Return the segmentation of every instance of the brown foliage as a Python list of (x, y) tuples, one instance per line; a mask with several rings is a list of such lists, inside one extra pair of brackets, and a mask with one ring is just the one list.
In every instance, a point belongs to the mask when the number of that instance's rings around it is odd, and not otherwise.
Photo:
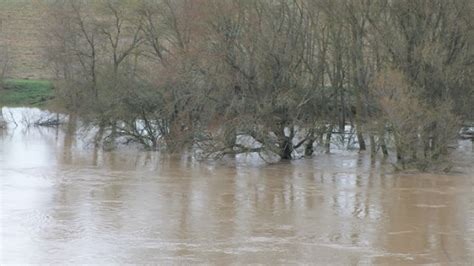
[(118, 135), (130, 138), (152, 148), (190, 146), (200, 148), (203, 153), (222, 155), (254, 152), (269, 153), (284, 159), (294, 158), (303, 149), (309, 157), (314, 151), (314, 145), (324, 134), (328, 153), (333, 130), (343, 134), (348, 123), (355, 128), (360, 150), (366, 149), (364, 138), (369, 137), (371, 150), (374, 156), (379, 145), (386, 155), (391, 138), (401, 163), (428, 165), (445, 155), (459, 117), (467, 119), (473, 98), (472, 79), (472, 49), (468, 41), (472, 27), (465, 11), (466, 0), (432, 1), (356, 1), (300, 0), (296, 1), (194, 0), (78, 1), (57, 1), (51, 8), (50, 27), (51, 59), (59, 71), (60, 89), (65, 107), (81, 114)]

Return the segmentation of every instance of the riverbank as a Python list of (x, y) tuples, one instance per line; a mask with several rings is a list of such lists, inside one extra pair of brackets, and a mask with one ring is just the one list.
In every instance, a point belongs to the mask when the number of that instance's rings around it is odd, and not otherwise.
[(52, 82), (45, 80), (38, 80), (16, 79), (10, 79), (5, 81), (3, 88), (0, 88), (0, 106), (8, 106), (17, 107), (21, 106), (28, 107), (45, 107), (48, 103), (48, 102), (54, 98), (54, 92)]

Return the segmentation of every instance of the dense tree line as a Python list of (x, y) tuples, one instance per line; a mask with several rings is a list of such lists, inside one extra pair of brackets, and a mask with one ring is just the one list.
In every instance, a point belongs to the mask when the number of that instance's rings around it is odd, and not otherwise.
[(78, 1), (58, 0), (48, 6), (50, 20), (46, 34), (49, 50), (46, 54), (57, 74), (56, 86), (59, 103), (70, 113), (98, 126), (97, 142), (112, 145), (118, 137), (137, 142), (151, 149), (193, 148), (205, 156), (219, 157), (234, 154), (255, 152), (275, 155), (282, 159), (293, 159), (297, 151), (311, 157), (316, 143), (326, 146), (328, 152), (333, 134), (345, 134), (348, 125), (352, 125), (361, 151), (369, 148), (373, 155), (380, 151), (386, 156), (393, 149), (401, 165), (413, 164), (423, 168), (447, 155), (449, 145), (463, 121), (474, 120), (472, 1), (468, 0), (229, 0), (180, 0)]

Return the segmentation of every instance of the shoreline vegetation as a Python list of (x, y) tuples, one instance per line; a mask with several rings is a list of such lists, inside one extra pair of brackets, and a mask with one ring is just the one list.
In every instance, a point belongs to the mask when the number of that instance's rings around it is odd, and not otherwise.
[[(69, 115), (70, 130), (77, 129), (78, 124), (98, 130), (93, 144), (111, 150), (120, 142), (140, 144), (144, 149), (176, 152), (197, 149), (201, 158), (215, 159), (249, 153), (285, 160), (314, 156), (317, 144), (330, 153), (333, 139), (350, 137), (356, 140), (358, 152), (368, 152), (372, 156), (395, 157), (399, 169), (418, 168), (422, 171), (440, 167), (450, 160), (450, 146), (460, 134), (463, 123), (474, 120), (474, 90), (472, 28), (469, 0), (429, 1), (361, 1), (345, 0), (341, 1), (315, 0), (287, 1), (203, 0), (199, 2), (179, 0), (97, 1), (66, 0), (49, 2), (44, 5), (45, 23), (41, 33), (44, 60), (55, 74), (54, 83), (38, 81), (7, 80), (2, 99), (15, 105), (25, 104), (44, 107), (49, 101), (56, 111)], [(8, 49), (4, 48), (2, 77), (9, 68)]]
[(17, 107), (35, 107), (46, 108), (50, 102), (54, 99), (54, 95), (53, 82), (46, 80), (15, 79), (6, 79), (0, 87), (0, 106)]
[[(14, 79), (6, 79), (0, 89), (0, 107), (19, 107), (47, 109), (53, 109), (55, 94), (53, 82), (48, 80)], [(444, 162), (443, 169), (439, 168), (435, 169), (421, 169), (417, 166), (413, 167), (404, 168), (392, 163), (393, 170), (397, 172), (401, 171), (405, 173), (422, 170), (422, 172), (440, 172), (438, 171), (449, 172), (453, 165), (453, 162)], [(337, 141), (337, 139), (344, 141), (344, 134), (348, 134), (347, 144), (342, 143), (342, 146), (353, 146), (350, 150), (357, 151), (354, 145), (359, 145), (356, 140), (356, 135), (352, 127), (349, 131), (342, 134), (336, 131), (332, 132), (333, 136), (331, 141)], [(474, 140), (474, 123), (468, 122), (463, 124), (459, 135), (459, 139), (470, 139)], [(65, 122), (55, 119), (40, 117), (38, 121), (33, 121), (35, 126), (58, 126)], [(325, 140), (316, 143), (320, 152), (324, 152)], [(2, 124), (3, 128), (7, 124)], [(355, 138), (351, 143), (351, 138)], [(341, 143), (336, 143), (336, 145), (341, 145)]]

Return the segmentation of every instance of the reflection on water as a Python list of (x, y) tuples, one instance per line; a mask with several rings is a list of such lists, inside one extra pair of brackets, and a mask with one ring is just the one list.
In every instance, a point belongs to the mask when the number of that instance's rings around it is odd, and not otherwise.
[(377, 263), (408, 264), (417, 263), (470, 264), (474, 258), (474, 185), (473, 170), (474, 158), (470, 141), (461, 142), (455, 155), (458, 162), (455, 174), (450, 176), (423, 174), (400, 175), (386, 174), (388, 165), (378, 162), (372, 166), (364, 154), (344, 153), (318, 156), (314, 159), (269, 165), (250, 163), (246, 160), (214, 163), (198, 163), (189, 155), (176, 157), (132, 150), (112, 152), (96, 150), (75, 133), (75, 128), (66, 125), (62, 128), (11, 128), (0, 132), (1, 222), (0, 263), (141, 263), (150, 262), (173, 263), (303, 263), (338, 264)]

